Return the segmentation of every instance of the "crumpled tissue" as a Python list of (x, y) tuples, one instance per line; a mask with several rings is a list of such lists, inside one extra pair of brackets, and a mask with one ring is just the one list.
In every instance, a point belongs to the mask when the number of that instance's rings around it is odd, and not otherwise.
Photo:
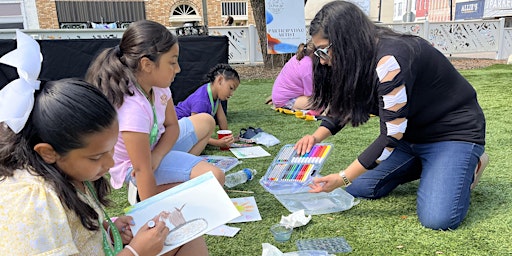
[(293, 212), (292, 214), (291, 214), (287, 216), (282, 216), (281, 219), (280, 224), (294, 228), (306, 225), (311, 220), (312, 216), (310, 215), (306, 216), (305, 213), (304, 209)]
[(262, 256), (281, 256), (284, 254), (279, 249), (272, 245), (268, 243), (262, 243), (263, 250), (262, 251)]
[(280, 142), (281, 141), (274, 136), (274, 135), (264, 132), (260, 132), (250, 139), (254, 140), (257, 144), (265, 145), (267, 147), (273, 146), (279, 144)]

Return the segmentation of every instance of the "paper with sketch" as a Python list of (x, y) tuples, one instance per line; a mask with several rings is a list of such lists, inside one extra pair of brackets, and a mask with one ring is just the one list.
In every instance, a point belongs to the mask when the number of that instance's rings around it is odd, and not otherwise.
[(229, 223), (249, 222), (262, 220), (262, 219), (260, 214), (254, 197), (244, 197), (240, 198), (233, 198), (231, 199), (237, 210), (240, 212), (241, 216), (238, 217), (228, 222)]
[(132, 228), (132, 232), (136, 234), (140, 228), (153, 218), (159, 214), (161, 221), (165, 221), (170, 231), (164, 243), (164, 249), (158, 254), (160, 255), (180, 246), (233, 219), (241, 215), (240, 214), (222, 187), (215, 178), (211, 172), (204, 174), (145, 200), (125, 209), (126, 214), (133, 217), (135, 224)]
[(270, 156), (271, 155), (260, 146), (253, 146), (255, 147), (237, 148), (230, 148), (230, 150), (236, 157), (240, 159), (243, 158), (253, 158)]
[(227, 226), (228, 225), (222, 225), (206, 233), (208, 235), (219, 236), (234, 237), (240, 230), (240, 228)]

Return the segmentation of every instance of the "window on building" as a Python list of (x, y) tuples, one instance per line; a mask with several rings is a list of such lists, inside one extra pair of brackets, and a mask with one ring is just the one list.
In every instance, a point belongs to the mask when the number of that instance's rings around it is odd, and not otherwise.
[(177, 6), (174, 10), (172, 14), (173, 15), (197, 15), (197, 14), (196, 10), (192, 7), (188, 5), (184, 4)]
[(21, 3), (0, 3), (0, 29), (24, 29), (24, 23)]
[(402, 1), (394, 4), (394, 19), (397, 20), (401, 20), (404, 13), (404, 9)]
[(225, 16), (247, 16), (247, 2), (222, 2), (222, 15)]
[(198, 14), (198, 12), (193, 6), (185, 4), (180, 4), (176, 6), (171, 11), (170, 21), (172, 26), (179, 27), (184, 26), (185, 23), (191, 23), (195, 26), (200, 21), (202, 21), (202, 17)]
[(95, 28), (102, 27), (117, 28), (138, 20), (145, 19), (145, 4), (143, 0), (125, 1), (94, 1), (90, 0), (86, 1), (69, 1), (57, 0), (55, 1), (58, 20), (61, 28), (86, 28), (91, 27)]
[(220, 17), (224, 20), (226, 16), (231, 16), (233, 17), (235, 21), (235, 25), (247, 24), (248, 17), (247, 13), (248, 13), (247, 1), (227, 1), (221, 3), (221, 13), (222, 17)]

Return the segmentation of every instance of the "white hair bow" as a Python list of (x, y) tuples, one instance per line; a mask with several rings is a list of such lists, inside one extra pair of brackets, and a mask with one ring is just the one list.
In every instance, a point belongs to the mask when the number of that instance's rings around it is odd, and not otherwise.
[(19, 133), (24, 127), (33, 108), (34, 102), (34, 92), (39, 89), (40, 83), (37, 79), (41, 70), (42, 56), (39, 44), (31, 37), (17, 30), (16, 32), (17, 42), (17, 49), (6, 54), (0, 58), (0, 63), (16, 67), (19, 78), (10, 82), (0, 92), (0, 122), (4, 122), (14, 133)]

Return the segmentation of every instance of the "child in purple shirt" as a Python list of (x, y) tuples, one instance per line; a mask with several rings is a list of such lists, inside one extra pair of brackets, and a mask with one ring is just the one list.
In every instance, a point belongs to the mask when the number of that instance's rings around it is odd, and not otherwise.
[[(228, 100), (233, 94), (240, 84), (240, 78), (238, 72), (229, 65), (227, 64), (218, 64), (212, 68), (206, 76), (206, 80), (203, 85), (190, 95), (183, 101), (178, 104), (175, 108), (178, 119), (179, 119), (201, 113), (207, 113), (216, 118), (220, 130), (228, 130), (228, 125), (226, 115), (220, 103), (221, 101)], [(233, 136), (228, 136), (221, 139), (210, 138), (208, 142), (209, 145), (220, 147), (229, 147), (234, 141)]]

